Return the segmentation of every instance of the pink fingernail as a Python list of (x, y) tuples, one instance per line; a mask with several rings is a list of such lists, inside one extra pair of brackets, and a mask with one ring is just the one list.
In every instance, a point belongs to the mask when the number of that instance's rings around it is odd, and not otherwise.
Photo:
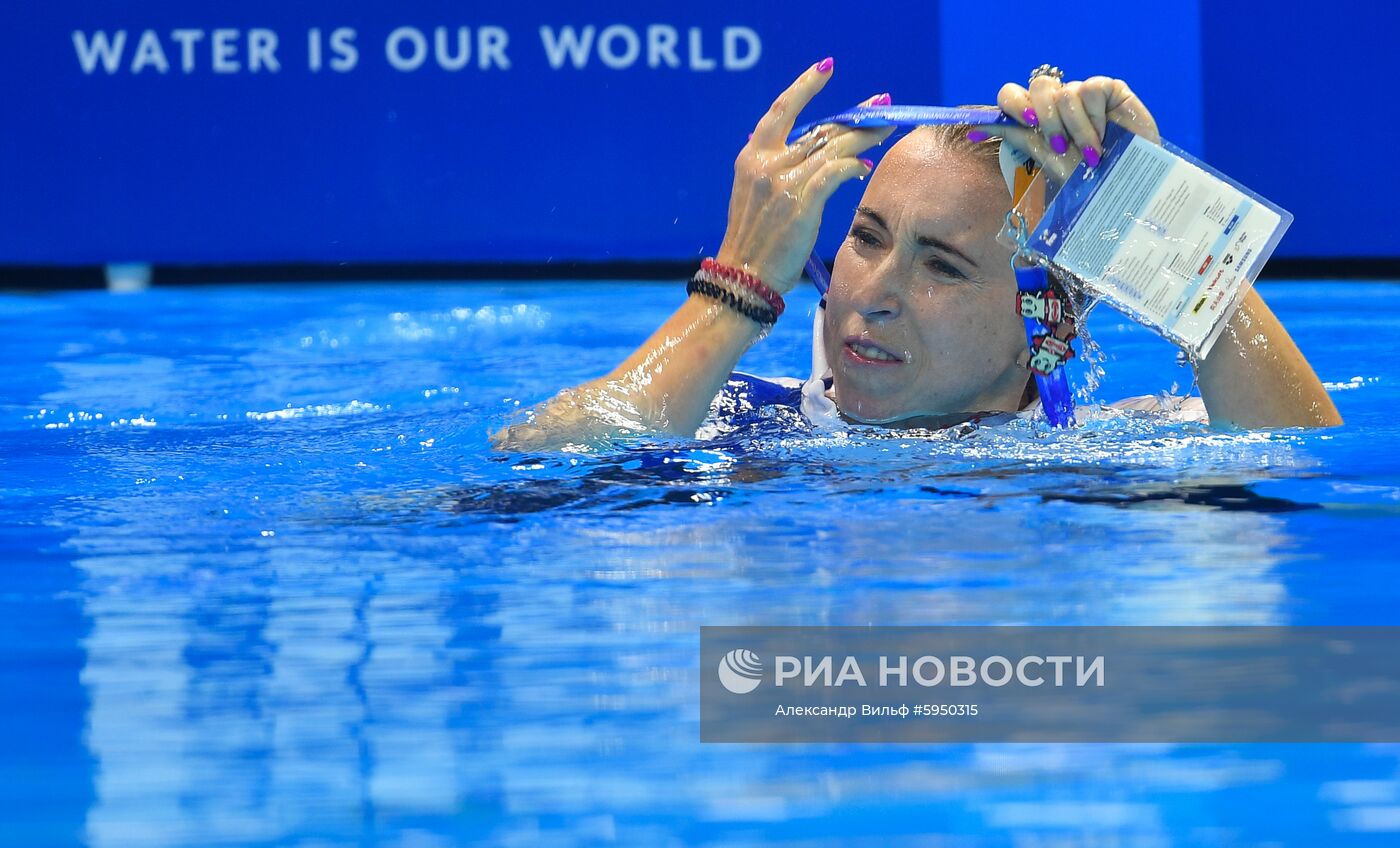
[(872, 160), (863, 158), (859, 160), (869, 169), (873, 171), (874, 165)]
[(989, 134), (986, 131), (975, 129), (968, 131), (967, 136), (968, 140), (975, 143), (984, 141), (989, 138)]
[(1028, 106), (1023, 112), (1023, 117), (1027, 124), (1033, 127), (1037, 127), (1039, 124), (1038, 116), (1035, 110)]
[(1090, 146), (1084, 148), (1083, 152), (1084, 160), (1090, 168), (1094, 168), (1098, 167), (1101, 161), (1101, 155), (1094, 147)]
[(753, 136), (753, 134), (751, 131), (748, 135), (748, 140), (751, 140)]
[(1050, 144), (1055, 153), (1060, 155), (1064, 155), (1068, 149), (1067, 142), (1064, 136), (1058, 134), (1051, 137)]
[(884, 93), (879, 95), (872, 101), (871, 105), (882, 106), (887, 106), (892, 104), (892, 98), (890, 93)]
[(821, 73), (828, 73), (834, 68), (834, 61), (833, 57), (827, 57), (820, 61), (817, 66), (817, 70)]

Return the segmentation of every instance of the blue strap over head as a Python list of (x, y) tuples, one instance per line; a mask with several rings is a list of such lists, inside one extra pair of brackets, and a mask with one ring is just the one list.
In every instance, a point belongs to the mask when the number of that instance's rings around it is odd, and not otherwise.
[(790, 143), (821, 124), (839, 124), (858, 128), (891, 126), (910, 128), (925, 125), (941, 125), (964, 124), (974, 125), (1007, 124), (1015, 123), (998, 110), (954, 107), (905, 105), (859, 106), (826, 118), (796, 128), (788, 139)]
[[(1018, 306), (1023, 318), (1040, 400), (1048, 422), (1059, 429), (1075, 424), (1073, 398), (1063, 362), (1074, 355), (1069, 343), (1073, 338), (1073, 321), (1045, 320), (1047, 316), (1027, 313), (1025, 306)], [(854, 127), (879, 127), (892, 126), (909, 128), (926, 125), (975, 125), (1014, 124), (1013, 120), (995, 109), (903, 105), (899, 106), (860, 106), (799, 127), (790, 135), (789, 144), (822, 124), (839, 124)], [(1047, 274), (1042, 267), (1015, 267), (1018, 292), (1041, 302), (1052, 296)], [(804, 390), (804, 411), (808, 411), (807, 395), (819, 396), (821, 372), (826, 370), (821, 350), (821, 316), (820, 309), (814, 325), (814, 371)], [(823, 298), (822, 308), (830, 285), (830, 274), (814, 251), (806, 264), (806, 272)]]
[[(789, 144), (822, 124), (837, 124), (854, 127), (880, 127), (891, 126), (909, 128), (927, 125), (986, 125), (1015, 123), (1008, 117), (996, 109), (909, 105), (890, 105), (886, 106), (858, 106), (828, 117), (800, 126), (790, 134)], [(830, 277), (822, 261), (813, 253), (806, 265), (808, 275), (821, 295), (825, 296), (830, 284)]]

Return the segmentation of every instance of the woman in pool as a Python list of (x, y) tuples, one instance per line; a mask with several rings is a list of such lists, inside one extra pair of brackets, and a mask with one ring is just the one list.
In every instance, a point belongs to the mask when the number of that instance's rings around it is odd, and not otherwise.
[[(999, 94), (998, 105), (1018, 126), (917, 128), (893, 146), (869, 181), (847, 237), (836, 257), (824, 317), (824, 354), (832, 374), (827, 396), (846, 420), (899, 427), (944, 426), (991, 412), (1016, 413), (1036, 403), (1022, 319), (1010, 307), (1015, 286), (1009, 251), (996, 240), (1011, 201), (996, 155), (999, 136), (1061, 177), (1082, 160), (1097, 166), (1105, 123), (1110, 120), (1154, 141), (1160, 140), (1153, 117), (1123, 82), (1103, 77), (1068, 83), (1040, 74), (1026, 87), (1008, 83)], [(560, 394), (536, 410), (531, 421), (506, 428), (492, 437), (498, 448), (537, 448), (639, 431), (693, 436), (744, 351), (762, 335), (762, 285), (782, 295), (796, 287), (816, 238), (824, 204), (839, 185), (874, 169), (859, 153), (888, 138), (893, 129), (823, 126), (788, 146), (795, 118), (830, 78), (834, 64), (829, 58), (809, 68), (775, 101), (737, 157), (726, 235), (714, 260), (725, 269), (740, 269), (763, 284), (749, 289), (728, 270), (704, 290), (694, 292), (650, 338), (610, 374)], [(1252, 289), (1218, 342), (1196, 369), (1201, 395), (1212, 425), (1228, 427), (1333, 426), (1342, 420), (1310, 365), (1256, 291)], [(888, 94), (866, 102), (889, 103)]]

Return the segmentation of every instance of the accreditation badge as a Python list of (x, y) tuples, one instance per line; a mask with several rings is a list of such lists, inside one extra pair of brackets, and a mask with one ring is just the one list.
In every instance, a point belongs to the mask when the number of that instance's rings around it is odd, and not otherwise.
[(1057, 273), (1080, 287), (1090, 300), (1102, 300), (1170, 339), (1198, 360), (1209, 352), (1292, 221), (1292, 214), (1169, 144), (1157, 145), (1112, 123), (1105, 134), (1102, 161), (1095, 169), (1081, 163), (1062, 186), (1051, 185), (1043, 173), (1031, 180), (1017, 199), (1024, 229), (1015, 242)]

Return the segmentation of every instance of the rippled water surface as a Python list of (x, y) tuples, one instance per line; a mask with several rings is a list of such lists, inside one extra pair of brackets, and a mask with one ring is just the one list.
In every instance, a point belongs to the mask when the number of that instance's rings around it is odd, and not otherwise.
[[(971, 431), (814, 433), (776, 421), (702, 440), (649, 440), (598, 453), (491, 454), (485, 434), (557, 389), (609, 370), (681, 300), (679, 284), (415, 285), (158, 289), (142, 294), (0, 295), (0, 727), (0, 841), (13, 845), (450, 844), (1143, 845), (1395, 844), (1400, 841), (1400, 746), (1126, 745), (729, 746), (698, 743), (698, 629), (701, 625), (1134, 624), (1400, 624), (1400, 459), (1396, 458), (1400, 285), (1279, 283), (1262, 289), (1331, 388), (1348, 425), (1337, 430), (1233, 433), (1090, 410), (1083, 428), (1054, 435), (1027, 423)], [(1106, 356), (1097, 400), (1190, 388), (1168, 345), (1103, 309), (1089, 323)], [(799, 294), (780, 328), (741, 364), (754, 373), (800, 375), (805, 369), (811, 298)]]

